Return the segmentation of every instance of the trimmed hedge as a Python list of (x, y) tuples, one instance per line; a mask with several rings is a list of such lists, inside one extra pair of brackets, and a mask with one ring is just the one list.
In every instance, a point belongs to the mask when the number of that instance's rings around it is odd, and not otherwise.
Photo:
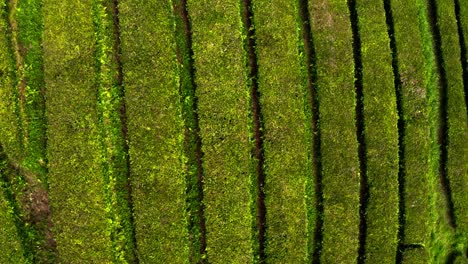
[(3, 186), (0, 186), (0, 237), (3, 237), (0, 241), (0, 247), (2, 250), (0, 253), (0, 263), (26, 263), (23, 254), (23, 250), (18, 234), (17, 229), (14, 222), (17, 220), (13, 216), (12, 210), (9, 206), (7, 201), (4, 197)]
[(135, 262), (133, 234), (133, 226), (129, 201), (129, 183), (127, 177), (128, 173), (125, 144), (121, 120), (121, 110), (123, 106), (123, 89), (119, 81), (119, 75), (117, 59), (119, 46), (115, 46), (114, 19), (114, 5), (113, 0), (93, 0), (93, 19), (95, 34), (95, 43), (96, 47), (94, 55), (95, 63), (95, 78), (98, 88), (97, 102), (100, 134), (102, 174), (104, 178), (106, 207), (110, 221), (107, 229), (110, 231), (113, 245), (114, 262)]
[(353, 39), (348, 6), (345, 1), (332, 0), (334, 1), (322, 0), (320, 1), (309, 1), (313, 38), (315, 47), (317, 76), (315, 84), (320, 102), (321, 158), (322, 162), (324, 210), (323, 241), (321, 257), (323, 263), (351, 263), (356, 261), (359, 235), (360, 172), (355, 122), (356, 116), (355, 105), (353, 45)]
[(21, 235), (18, 229), (19, 217), (16, 213), (11, 203), (11, 196), (7, 194), (9, 192), (7, 184), (5, 180), (9, 177), (5, 176), (7, 164), (6, 156), (2, 145), (0, 143), (0, 237), (2, 238), (0, 241), (0, 248), (2, 249), (0, 253), (0, 263), (32, 263), (31, 255), (25, 251), (30, 248), (28, 246), (24, 247)]
[[(468, 74), (468, 6), (465, 1), (461, 0), (459, 0), (460, 4), (459, 3), (460, 9), (460, 14), (459, 21), (461, 25), (465, 47), (465, 53), (466, 55), (465, 60), (466, 58), (465, 65), (465, 74)], [(465, 91), (466, 91), (468, 83), (467, 84), (465, 79)]]
[(307, 234), (308, 225), (315, 225), (307, 222), (307, 213), (305, 195), (306, 181), (313, 181), (311, 170), (310, 152), (311, 146), (309, 142), (311, 120), (307, 119), (305, 110), (309, 105), (307, 78), (304, 54), (299, 50), (303, 43), (299, 21), (298, 2), (289, 0), (269, 1), (252, 0), (253, 19), (257, 38), (256, 49), (258, 60), (258, 83), (264, 126), (265, 185), (266, 225), (266, 250), (267, 262), (276, 263), (301, 263), (307, 259), (307, 247), (308, 237), (313, 234)]
[(418, 17), (419, 9), (418, 3), (399, 0), (391, 0), (391, 7), (395, 32), (395, 38), (400, 82), (399, 87), (401, 95), (400, 102), (402, 106), (404, 127), (403, 141), (404, 145), (404, 191), (404, 223), (403, 244), (419, 244), (428, 245), (431, 230), (430, 221), (430, 202), (427, 195), (431, 194), (429, 172), (430, 167), (429, 163), (430, 145), (429, 125), (427, 121), (429, 117), (428, 101), (429, 87), (426, 86), (427, 80), (424, 64), (423, 43), (420, 31), (419, 21), (413, 18)]
[(57, 261), (71, 263), (91, 262), (96, 263), (108, 263), (112, 261), (112, 244), (108, 227), (110, 220), (106, 211), (105, 196), (105, 184), (102, 177), (101, 150), (99, 136), (96, 83), (95, 78), (95, 33), (93, 25), (92, 1), (57, 1), (45, 0), (44, 5), (44, 26), (45, 30), (44, 47), (44, 62), (47, 100), (46, 105), (48, 124), (48, 142), (47, 155), (49, 163), (50, 202), (58, 253)]
[(448, 144), (447, 146), (448, 158), (446, 166), (447, 176), (449, 180), (455, 212), (455, 219), (457, 226), (457, 231), (463, 234), (468, 233), (468, 217), (465, 216), (468, 209), (468, 155), (466, 155), (466, 140), (468, 137), (467, 121), (466, 114), (466, 107), (464, 99), (463, 76), (460, 58), (460, 49), (457, 24), (455, 14), (454, 2), (449, 0), (437, 1), (437, 14), (438, 24), (441, 35), (441, 42), (442, 58), (444, 63), (443, 67), (445, 71), (447, 84), (447, 118), (448, 132)]
[(397, 116), (395, 92), (390, 45), (385, 18), (385, 13), (382, 1), (357, 0), (357, 7), (359, 32), (361, 40), (363, 88), (365, 136), (366, 144), (366, 157), (369, 194), (366, 213), (367, 231), (365, 254), (366, 263), (391, 263), (395, 261), (395, 251), (397, 247), (398, 215), (398, 141)]
[(253, 252), (251, 238), (253, 217), (250, 212), (252, 202), (250, 193), (251, 177), (256, 177), (251, 170), (251, 144), (249, 132), (249, 101), (249, 90), (246, 84), (246, 72), (244, 60), (242, 25), (240, 3), (236, 0), (190, 0), (188, 4), (188, 10), (191, 21), (193, 36), (193, 46), (196, 88), (196, 96), (198, 100), (200, 134), (202, 141), (204, 181), (204, 201), (206, 225), (207, 261), (211, 263), (248, 263), (253, 261)]
[(447, 222), (446, 217), (446, 204), (443, 200), (445, 198), (440, 188), (440, 174), (439, 170), (440, 156), (440, 147), (438, 142), (440, 122), (440, 78), (437, 67), (433, 33), (431, 32), (430, 17), (430, 11), (427, 0), (417, 0), (418, 10), (418, 18), (420, 29), (420, 35), (423, 43), (424, 65), (426, 81), (425, 82), (427, 93), (428, 115), (430, 140), (429, 157), (429, 193), (427, 196), (430, 202), (431, 209), (428, 221), (431, 228), (431, 234), (429, 243), (424, 245), (428, 248), (430, 255), (431, 262), (445, 262), (444, 258), (450, 248), (451, 239), (453, 239), (453, 235)]
[(177, 47), (176, 51), (177, 55), (179, 82), (179, 91), (182, 110), (182, 116), (184, 124), (184, 140), (183, 144), (184, 148), (184, 174), (186, 181), (186, 206), (188, 222), (190, 261), (192, 263), (202, 263), (204, 254), (203, 233), (203, 227), (204, 219), (202, 214), (203, 206), (201, 199), (202, 195), (199, 184), (199, 176), (203, 175), (203, 170), (199, 160), (201, 154), (200, 151), (201, 140), (199, 135), (198, 114), (196, 111), (197, 103), (195, 91), (196, 88), (193, 73), (193, 62), (191, 46), (191, 36), (187, 31), (190, 27), (190, 22), (186, 16), (187, 12), (184, 0), (172, 0), (174, 15), (175, 32)]
[(130, 173), (134, 213), (136, 238), (139, 261), (143, 263), (180, 263), (188, 261), (188, 242), (187, 219), (185, 209), (185, 195), (186, 181), (184, 176), (183, 133), (182, 107), (179, 96), (179, 80), (175, 49), (176, 45), (172, 7), (169, 2), (123, 0), (119, 1), (122, 48), (123, 75), (128, 122), (130, 165)]

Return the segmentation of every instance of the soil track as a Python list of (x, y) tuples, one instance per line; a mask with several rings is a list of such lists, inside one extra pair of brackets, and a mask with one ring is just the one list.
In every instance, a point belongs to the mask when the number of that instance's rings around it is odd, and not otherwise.
[(448, 84), (443, 55), (440, 30), (438, 25), (437, 4), (435, 0), (429, 0), (429, 4), (428, 8), (430, 25), (434, 41), (434, 48), (435, 52), (437, 69), (440, 80), (439, 87), (440, 98), (439, 105), (439, 118), (440, 120), (438, 132), (438, 141), (440, 149), (440, 155), (439, 174), (442, 190), (445, 196), (447, 211), (448, 222), (451, 227), (455, 229), (456, 228), (455, 211), (447, 169), (448, 155)]
[(360, 219), (359, 237), (358, 258), (358, 263), (363, 264), (365, 260), (366, 243), (367, 233), (367, 223), (366, 214), (369, 196), (369, 190), (367, 172), (366, 151), (367, 153), (365, 134), (364, 135), (365, 127), (364, 112), (363, 89), (362, 63), (361, 54), (361, 41), (359, 33), (359, 23), (356, 4), (356, 0), (350, 0), (348, 3), (349, 6), (351, 23), (353, 36), (353, 47), (355, 67), (355, 81), (356, 101), (356, 105), (355, 109), (356, 113), (356, 132), (358, 144), (358, 151), (360, 167), (360, 207), (359, 211)]
[(257, 225), (259, 253), (259, 262), (263, 264), (266, 258), (265, 251), (266, 219), (265, 192), (264, 193), (265, 175), (264, 171), (263, 134), (262, 114), (261, 112), (259, 99), (260, 95), (258, 88), (258, 70), (257, 57), (255, 49), (256, 44), (255, 33), (255, 29), (252, 22), (253, 18), (252, 5), (251, 0), (243, 0), (242, 11), (244, 25), (247, 35), (246, 51), (248, 56), (248, 66), (249, 70), (248, 77), (251, 81), (250, 83), (251, 111), (253, 120), (254, 130), (255, 148), (253, 153), (256, 160), (257, 188), (257, 197), (256, 201), (257, 211)]

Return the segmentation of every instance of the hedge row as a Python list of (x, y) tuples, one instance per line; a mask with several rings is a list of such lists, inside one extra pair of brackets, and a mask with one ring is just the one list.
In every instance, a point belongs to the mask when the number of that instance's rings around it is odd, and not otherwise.
[(251, 177), (255, 177), (251, 170), (251, 149), (249, 111), (249, 90), (246, 83), (245, 55), (243, 49), (243, 39), (240, 3), (236, 0), (190, 0), (188, 4), (188, 11), (191, 21), (193, 36), (193, 48), (196, 86), (196, 96), (198, 100), (198, 104), (203, 156), (204, 186), (204, 201), (206, 225), (207, 258), (210, 263), (248, 263), (253, 261), (253, 248), (251, 238), (253, 217), (250, 212), (252, 201), (250, 193)]
[(101, 157), (102, 173), (104, 178), (105, 188), (106, 211), (111, 222), (108, 226), (111, 236), (113, 245), (114, 261), (131, 263), (135, 261), (133, 237), (133, 225), (129, 201), (127, 156), (121, 118), (124, 96), (120, 81), (118, 59), (119, 53), (114, 30), (114, 0), (94, 0), (93, 5), (93, 19), (95, 34), (95, 78), (98, 88), (98, 95), (97, 99), (101, 149)]
[[(464, 48), (465, 55), (464, 59), (466, 60), (462, 63), (462, 66), (464, 62), (464, 77), (465, 95), (465, 99), (466, 101), (467, 96), (466, 93), (468, 89), (468, 5), (463, 1), (458, 1), (459, 11), (459, 17), (458, 19), (461, 26), (462, 31), (462, 35), (464, 47), (463, 46), (460, 48)], [(465, 101), (466, 104), (468, 102)]]
[[(19, 94), (18, 99), (18, 105), (20, 105), (22, 138), (23, 149), (21, 165), (21, 176), (27, 184), (24, 191), (38, 199), (40, 193), (46, 194), (48, 186), (47, 174), (46, 143), (45, 91), (42, 39), (44, 31), (43, 22), (42, 1), (38, 0), (29, 1), (21, 0), (11, 1), (10, 18), (15, 48), (17, 79), (16, 88)], [(34, 250), (34, 261), (39, 262), (53, 261), (55, 252), (53, 244), (50, 240), (49, 212), (45, 212), (41, 215), (34, 213), (31, 203), (18, 199), (24, 212), (22, 219), (28, 227), (33, 217), (30, 233), (34, 234), (31, 238)]]
[(105, 184), (102, 176), (101, 155), (101, 146), (99, 140), (99, 122), (97, 104), (97, 84), (95, 78), (96, 67), (94, 55), (95, 49), (95, 32), (93, 24), (92, 1), (53, 1), (45, 0), (44, 5), (44, 26), (45, 30), (44, 47), (44, 61), (47, 103), (46, 107), (48, 123), (47, 136), (48, 140), (47, 153), (49, 164), (50, 202), (59, 262), (77, 263), (81, 262), (108, 263), (112, 261), (112, 246), (109, 228), (110, 220), (106, 211), (105, 194)]
[(0, 254), (0, 262), (5, 263), (26, 263), (23, 254), (23, 250), (14, 221), (16, 220), (13, 216), (11, 209), (7, 201), (4, 197), (3, 186), (1, 186), (0, 191), (0, 236), (3, 238), (0, 242), (0, 248), (2, 248), (2, 252)]
[(11, 47), (11, 56), (12, 56), (15, 68), (15, 80), (16, 82), (14, 88), (15, 95), (14, 99), (17, 121), (17, 129), (20, 151), (19, 155), (24, 158), (25, 145), (27, 141), (27, 132), (25, 127), (27, 127), (25, 91), (26, 88), (24, 84), (25, 79), (23, 77), (24, 57), (23, 59), (22, 52), (23, 48), (18, 40), (18, 23), (16, 15), (18, 8), (18, 0), (16, 0), (7, 2), (7, 18), (6, 18), (9, 28), (9, 40)]
[(362, 75), (365, 135), (366, 145), (366, 157), (368, 185), (368, 197), (366, 209), (367, 236), (365, 246), (365, 257), (366, 263), (390, 263), (395, 261), (395, 251), (397, 247), (398, 215), (398, 143), (397, 114), (394, 81), (392, 70), (392, 59), (385, 17), (385, 12), (382, 1), (357, 0), (357, 8), (359, 32), (361, 44)]
[(258, 58), (258, 83), (264, 126), (265, 184), (266, 226), (266, 250), (267, 262), (278, 263), (299, 263), (305, 261), (307, 257), (307, 242), (311, 241), (308, 237), (314, 235), (307, 233), (308, 225), (315, 225), (306, 221), (307, 215), (305, 196), (306, 181), (315, 181), (311, 171), (311, 145), (309, 141), (311, 120), (307, 118), (305, 109), (309, 106), (307, 79), (307, 69), (305, 65), (305, 55), (298, 50), (303, 45), (298, 6), (298, 2), (285, 0), (275, 1), (263, 1), (253, 0), (252, 5), (257, 41), (256, 50)]
[[(440, 77), (438, 73), (433, 32), (431, 32), (431, 12), (427, 0), (417, 0), (418, 10), (418, 20), (420, 28), (423, 52), (424, 56), (425, 84), (427, 88), (428, 122), (430, 138), (429, 157), (429, 193), (427, 196), (430, 202), (430, 212), (428, 221), (431, 228), (431, 236), (428, 244), (425, 244), (429, 250), (430, 260), (434, 262), (443, 262), (441, 255), (446, 254), (446, 250), (450, 247), (451, 231), (446, 219), (446, 205), (443, 201), (444, 197), (440, 190), (440, 175), (439, 171), (440, 155), (440, 147), (438, 142), (440, 126)], [(405, 258), (409, 253), (406, 253), (402, 256)]]
[(127, 109), (130, 163), (130, 173), (135, 224), (135, 230), (139, 261), (143, 263), (182, 263), (188, 260), (188, 243), (187, 222), (185, 208), (185, 194), (186, 182), (183, 171), (185, 157), (183, 153), (183, 129), (182, 108), (179, 96), (179, 81), (176, 54), (176, 44), (174, 32), (174, 23), (171, 4), (167, 2), (123, 0), (119, 1), (121, 37), (122, 45), (123, 76), (125, 91), (125, 100)]
[(404, 219), (400, 224), (404, 224), (403, 244), (420, 244), (428, 246), (431, 228), (428, 219), (430, 219), (430, 202), (428, 197), (432, 191), (430, 187), (429, 167), (430, 140), (428, 118), (428, 89), (426, 73), (424, 67), (423, 41), (420, 32), (419, 21), (414, 19), (419, 14), (419, 7), (417, 2), (408, 3), (402, 0), (393, 0), (390, 5), (393, 16), (395, 45), (397, 53), (399, 79), (398, 88), (400, 92), (400, 101), (404, 125), (403, 131), (404, 157), (404, 165), (403, 169), (404, 185), (403, 195), (404, 203)]
[(466, 113), (466, 107), (464, 97), (463, 76), (460, 58), (460, 49), (457, 24), (455, 14), (454, 1), (445, 0), (443, 1), (437, 1), (437, 17), (438, 25), (441, 35), (441, 47), (443, 63), (442, 66), (446, 75), (446, 94), (441, 94), (442, 97), (446, 96), (446, 106), (441, 106), (447, 108), (447, 116), (442, 118), (447, 118), (448, 134), (447, 146), (448, 159), (447, 157), (446, 171), (450, 186), (453, 203), (455, 220), (457, 227), (457, 231), (463, 234), (468, 233), (468, 219), (465, 214), (468, 210), (468, 194), (466, 190), (468, 189), (468, 157), (466, 154), (466, 139), (468, 138), (467, 117), (462, 113)]
[(315, 83), (320, 103), (321, 159), (322, 163), (324, 211), (323, 238), (323, 247), (321, 255), (322, 262), (350, 263), (355, 262), (357, 258), (359, 231), (359, 208), (360, 172), (355, 121), (356, 117), (355, 106), (354, 76), (353, 39), (348, 6), (345, 1), (309, 1), (312, 28), (316, 57), (315, 66), (317, 70), (317, 75)]

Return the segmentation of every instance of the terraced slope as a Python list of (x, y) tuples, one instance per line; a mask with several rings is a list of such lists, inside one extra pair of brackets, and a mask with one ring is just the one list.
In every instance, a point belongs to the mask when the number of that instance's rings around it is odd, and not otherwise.
[[(323, 237), (321, 259), (324, 263), (330, 262), (351, 263), (358, 258), (359, 233), (360, 171), (358, 141), (356, 135), (356, 94), (354, 86), (353, 40), (348, 7), (344, 1), (309, 1), (309, 8), (315, 53), (315, 79), (313, 83), (320, 106), (321, 156), (323, 195)], [(334, 247), (341, 248), (335, 251)]]
[(251, 167), (251, 142), (249, 136), (249, 95), (246, 83), (246, 73), (242, 38), (241, 17), (241, 9), (238, 1), (203, 0), (199, 1), (192, 0), (187, 2), (188, 14), (191, 20), (193, 36), (193, 49), (196, 89), (196, 95), (198, 102), (198, 107), (201, 143), (202, 143), (204, 216), (206, 220), (206, 257), (208, 262), (217, 263), (231, 262), (236, 263), (250, 263), (254, 258), (251, 239), (252, 216), (250, 212), (251, 204), (250, 187), (252, 174)]
[[(125, 88), (125, 96), (127, 127), (129, 145), (131, 186), (133, 202), (138, 258), (142, 263), (161, 262), (182, 262), (188, 255), (185, 210), (185, 181), (182, 169), (184, 156), (182, 150), (183, 123), (181, 117), (181, 105), (178, 95), (178, 81), (175, 48), (175, 37), (173, 31), (173, 20), (170, 3), (161, 5), (154, 2), (122, 1), (119, 4), (119, 11), (122, 47), (123, 77), (123, 84)], [(158, 16), (162, 19), (148, 19), (153, 16)]]
[(260, 106), (262, 110), (264, 131), (265, 179), (264, 187), (266, 214), (266, 238), (265, 255), (268, 262), (292, 263), (304, 261), (307, 256), (307, 243), (308, 239), (307, 228), (308, 222), (305, 198), (305, 190), (306, 182), (312, 178), (310, 156), (310, 145), (307, 140), (310, 133), (310, 122), (306, 117), (305, 110), (308, 104), (306, 71), (301, 69), (303, 62), (299, 52), (299, 45), (300, 35), (297, 22), (299, 16), (297, 3), (293, 1), (277, 1), (273, 2), (257, 1), (252, 1), (253, 20), (257, 39), (256, 51), (258, 59), (258, 86), (260, 97)]
[(468, 4), (463, 0), (375, 0), (274, 0), (170, 0), (166, 1), (110, 0), (4, 0), (0, 2), (0, 233), (0, 263), (357, 263), (464, 263), (468, 261), (467, 210), (468, 193), (467, 126), (467, 62)]

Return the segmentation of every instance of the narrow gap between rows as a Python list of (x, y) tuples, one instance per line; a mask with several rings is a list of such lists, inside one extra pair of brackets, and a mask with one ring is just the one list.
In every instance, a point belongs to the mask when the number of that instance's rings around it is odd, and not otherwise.
[(396, 101), (396, 105), (398, 117), (397, 127), (398, 129), (398, 144), (399, 148), (398, 153), (399, 157), (398, 162), (399, 163), (398, 178), (399, 214), (398, 219), (399, 223), (397, 236), (398, 242), (396, 250), (396, 263), (399, 264), (403, 262), (403, 255), (405, 235), (405, 179), (406, 175), (405, 168), (405, 125), (403, 103), (402, 84), (399, 71), (398, 58), (398, 53), (396, 44), (394, 22), (391, 4), (391, 0), (384, 0), (384, 6), (386, 17), (386, 21), (392, 54), (392, 63)]
[(311, 111), (312, 135), (312, 176), (314, 179), (314, 184), (315, 188), (314, 192), (315, 196), (315, 219), (313, 235), (310, 237), (308, 242), (311, 246), (310, 251), (308, 254), (312, 263), (320, 263), (321, 251), (322, 251), (324, 211), (323, 196), (321, 152), (321, 132), (319, 126), (320, 120), (318, 90), (316, 84), (317, 74), (315, 66), (316, 62), (316, 56), (313, 41), (313, 37), (311, 27), (310, 17), (307, 0), (299, 0), (299, 9), (302, 25), (302, 36), (306, 61), (309, 95), (309, 102)]
[(437, 0), (428, 0), (428, 4), (429, 22), (433, 37), (433, 41), (437, 69), (439, 77), (439, 92), (440, 96), (439, 100), (439, 117), (438, 140), (440, 151), (439, 176), (443, 193), (446, 203), (446, 212), (448, 220), (448, 224), (453, 228), (456, 228), (455, 212), (447, 169), (448, 153), (448, 83), (446, 74), (444, 58), (443, 57), (441, 32), (438, 25), (437, 4)]
[(359, 23), (356, 0), (349, 0), (348, 4), (350, 12), (350, 16), (353, 38), (353, 47), (355, 70), (355, 82), (356, 104), (355, 108), (356, 116), (356, 132), (358, 144), (358, 152), (360, 168), (360, 205), (359, 212), (360, 218), (359, 237), (358, 256), (357, 263), (362, 264), (365, 262), (367, 231), (367, 224), (366, 213), (368, 205), (369, 191), (367, 172), (367, 162), (366, 158), (367, 150), (365, 136), (364, 104), (362, 63), (361, 40), (359, 33)]
[(253, 155), (256, 160), (256, 174), (257, 178), (256, 201), (256, 219), (257, 229), (258, 257), (259, 263), (265, 263), (266, 259), (265, 247), (266, 239), (266, 212), (264, 187), (265, 183), (264, 163), (263, 140), (263, 119), (260, 104), (260, 95), (258, 87), (258, 67), (256, 50), (256, 41), (255, 28), (253, 25), (253, 21), (252, 0), (242, 0), (242, 12), (244, 27), (247, 35), (246, 44), (248, 76), (250, 86), (251, 108), (251, 112), (253, 123), (255, 147), (253, 150)]
[[(468, 115), (468, 60), (466, 41), (464, 37), (464, 33), (468, 33), (468, 32), (463, 32), (462, 18), (460, 14), (460, 1), (458, 0), (454, 0), (455, 4), (455, 13), (457, 21), (457, 23), (459, 38), (461, 53), (460, 57), (462, 66), (463, 74), (464, 92), (466, 111), (467, 109), (467, 117)], [(465, 23), (468, 23), (468, 22), (465, 21)]]
[(195, 70), (193, 58), (192, 39), (192, 32), (190, 18), (187, 9), (187, 0), (173, 0), (172, 2), (174, 11), (177, 48), (177, 55), (180, 72), (180, 84), (179, 89), (180, 99), (182, 106), (182, 113), (184, 121), (184, 150), (185, 154), (188, 158), (185, 168), (187, 187), (186, 191), (187, 197), (188, 227), (190, 242), (190, 252), (189, 257), (191, 263), (208, 263), (206, 248), (207, 247), (206, 236), (206, 223), (205, 216), (203, 183), (204, 179), (202, 141), (201, 142), (198, 109), (198, 98), (196, 95)]
[(126, 171), (125, 172), (126, 184), (125, 186), (128, 199), (128, 207), (130, 211), (129, 218), (131, 229), (131, 237), (132, 241), (130, 242), (133, 246), (133, 259), (135, 263), (139, 263), (138, 252), (138, 248), (136, 238), (136, 234), (134, 226), (135, 221), (134, 216), (134, 208), (131, 181), (131, 166), (129, 152), (129, 143), (128, 134), (127, 117), (125, 95), (125, 88), (123, 84), (123, 72), (122, 59), (121, 44), (120, 31), (119, 8), (119, 0), (113, 0), (112, 4), (113, 10), (112, 9), (113, 17), (114, 43), (113, 50), (117, 65), (117, 87), (120, 101), (119, 118), (120, 118), (125, 160)]

